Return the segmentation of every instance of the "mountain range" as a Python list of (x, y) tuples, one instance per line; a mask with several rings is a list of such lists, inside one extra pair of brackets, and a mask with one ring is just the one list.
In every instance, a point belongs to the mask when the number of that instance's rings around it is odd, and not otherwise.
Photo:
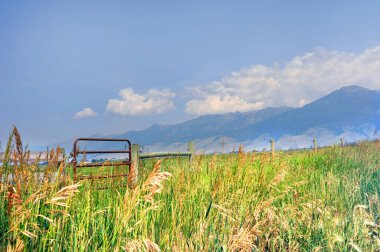
[[(338, 143), (341, 138), (348, 142), (352, 142), (364, 139), (372, 139), (379, 136), (377, 132), (380, 126), (380, 91), (363, 88), (359, 86), (348, 86), (335, 91), (300, 108), (281, 107), (275, 108), (271, 107), (256, 111), (230, 113), (215, 115), (205, 115), (182, 123), (171, 125), (155, 125), (140, 131), (131, 131), (121, 134), (106, 136), (117, 138), (128, 138), (134, 143), (140, 144), (144, 151), (186, 151), (188, 141), (193, 141), (199, 152), (215, 152), (236, 150), (241, 143), (248, 150), (261, 150), (269, 147), (269, 140), (273, 138), (276, 142), (276, 147), (281, 149), (300, 148), (307, 148), (311, 146), (315, 137), (320, 146)], [(114, 146), (108, 143), (91, 144), (91, 148), (109, 148)]]

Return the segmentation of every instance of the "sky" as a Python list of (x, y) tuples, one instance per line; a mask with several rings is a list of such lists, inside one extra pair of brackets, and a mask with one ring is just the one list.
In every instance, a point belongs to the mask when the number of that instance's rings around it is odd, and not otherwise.
[(254, 110), (272, 106), (284, 106), (299, 107), (343, 86), (356, 84), (372, 89), (380, 89), (380, 30), (379, 1), (300, 1), (134, 1), (32, 1), (0, 0), (0, 140), (3, 146), (13, 124), (17, 126), (24, 140), (33, 147), (56, 143), (77, 137), (98, 134), (107, 135), (143, 129), (153, 124), (174, 124), (202, 115)]

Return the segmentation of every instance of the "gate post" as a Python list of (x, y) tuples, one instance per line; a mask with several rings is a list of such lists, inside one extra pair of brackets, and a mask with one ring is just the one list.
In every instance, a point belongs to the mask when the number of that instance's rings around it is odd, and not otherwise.
[(132, 144), (131, 149), (131, 161), (133, 168), (133, 172), (131, 175), (134, 177), (130, 179), (132, 179), (133, 183), (137, 183), (138, 179), (139, 167), (139, 154), (140, 148), (138, 144)]

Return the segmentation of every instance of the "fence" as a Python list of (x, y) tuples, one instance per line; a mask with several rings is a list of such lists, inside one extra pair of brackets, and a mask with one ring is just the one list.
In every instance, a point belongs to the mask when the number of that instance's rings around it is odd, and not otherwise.
[[(188, 157), (190, 162), (191, 162), (195, 149), (193, 143), (191, 142), (188, 143), (188, 152), (159, 152), (143, 154), (140, 154), (140, 146), (137, 144), (133, 144), (127, 139), (98, 138), (78, 138), (74, 141), (73, 148), (73, 159), (71, 162), (73, 170), (74, 180), (91, 179), (98, 179), (130, 176), (132, 174), (133, 176), (132, 181), (135, 182), (138, 180), (139, 174), (142, 171), (140, 165), (140, 160), (155, 158), (184, 157)], [(96, 176), (83, 176), (79, 177), (77, 174), (77, 168), (92, 167), (103, 167), (108, 166), (112, 167), (117, 166), (128, 166), (130, 170), (119, 174)], [(93, 162), (89, 163), (77, 161), (78, 155), (97, 154), (118, 154), (123, 153), (127, 155), (125, 159), (120, 160), (117, 162), (105, 163), (107, 162)], [(116, 149), (108, 150), (80, 150), (78, 142), (89, 142), (124, 142), (128, 148), (121, 150), (122, 149), (114, 150)], [(133, 174), (130, 171), (133, 164)]]
[(132, 144), (132, 162), (134, 167), (134, 171), (135, 179), (137, 180), (139, 175), (142, 171), (142, 167), (140, 167), (140, 160), (155, 158), (161, 158), (182, 157), (188, 157), (191, 164), (192, 160), (192, 159), (195, 154), (195, 148), (193, 144), (193, 142), (188, 142), (188, 152), (160, 152), (148, 153), (144, 154), (140, 153), (140, 146), (137, 144)]

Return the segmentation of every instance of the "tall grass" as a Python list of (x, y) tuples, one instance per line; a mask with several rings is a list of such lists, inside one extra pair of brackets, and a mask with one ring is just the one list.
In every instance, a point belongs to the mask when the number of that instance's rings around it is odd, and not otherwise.
[[(184, 159), (169, 159), (157, 162), (153, 161), (144, 163), (144, 172), (138, 185), (106, 190), (94, 190), (97, 181), (84, 181), (75, 184), (65, 170), (71, 167), (65, 163), (58, 167), (54, 160), (60, 150), (52, 152), (42, 178), (35, 178), (38, 164), (29, 164), (27, 150), (23, 148), (19, 133), (15, 129), (6, 148), (6, 160), (1, 167), (1, 175), (7, 179), (9, 173), (14, 175), (12, 181), (1, 181), (0, 198), (0, 250), (19, 251), (26, 250), (55, 251), (205, 251), (373, 251), (379, 248), (379, 174), (379, 143), (363, 143), (354, 147), (332, 147), (324, 150), (286, 153), (249, 153), (240, 148), (239, 153), (209, 156), (205, 155), (196, 156), (191, 165)], [(58, 176), (50, 176), (54, 172), (58, 172)]]

